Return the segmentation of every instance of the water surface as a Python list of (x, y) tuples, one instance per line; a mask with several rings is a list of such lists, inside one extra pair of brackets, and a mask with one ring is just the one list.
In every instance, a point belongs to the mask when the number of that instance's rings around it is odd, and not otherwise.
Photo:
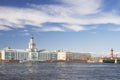
[(24, 64), (18, 63), (0, 63), (0, 80), (120, 80), (120, 64), (100, 64), (94, 63), (95, 64), (90, 63), (92, 64), (82, 63), (28, 63)]

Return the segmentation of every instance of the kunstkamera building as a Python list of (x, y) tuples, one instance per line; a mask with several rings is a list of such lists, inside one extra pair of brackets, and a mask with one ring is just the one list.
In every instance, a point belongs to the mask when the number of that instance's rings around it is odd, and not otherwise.
[(28, 48), (27, 50), (17, 49), (13, 49), (9, 47), (2, 49), (0, 55), (0, 60), (3, 61), (9, 62), (10, 61), (51, 61), (49, 62), (54, 61), (86, 61), (91, 57), (90, 53), (83, 53), (71, 51), (63, 51), (59, 50), (55, 51), (39, 50), (37, 50), (36, 45), (34, 41), (34, 37), (32, 36), (30, 39)]

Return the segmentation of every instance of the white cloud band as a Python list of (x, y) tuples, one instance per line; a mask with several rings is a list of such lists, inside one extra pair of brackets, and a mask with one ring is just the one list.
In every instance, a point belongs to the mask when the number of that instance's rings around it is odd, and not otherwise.
[[(101, 5), (101, 0), (76, 0), (78, 1), (70, 0), (62, 0), (60, 2), (63, 4), (59, 5), (29, 5), (33, 7), (28, 8), (24, 8), (10, 7), (0, 7), (0, 30), (9, 30), (12, 28), (23, 28), (27, 25), (34, 26), (32, 27), (37, 27), (41, 30), (39, 31), (65, 31), (70, 30), (78, 32), (78, 31), (87, 30), (83, 25), (103, 24), (109, 24), (107, 23), (116, 24), (120, 24), (120, 16), (113, 12), (112, 11), (108, 13), (102, 12), (101, 13), (101, 9), (102, 3)], [(41, 24), (49, 22), (54, 23), (63, 23), (68, 24), (63, 26), (63, 24), (60, 25), (62, 26), (52, 27), (45, 27)], [(66, 28), (63, 28), (64, 27)]]

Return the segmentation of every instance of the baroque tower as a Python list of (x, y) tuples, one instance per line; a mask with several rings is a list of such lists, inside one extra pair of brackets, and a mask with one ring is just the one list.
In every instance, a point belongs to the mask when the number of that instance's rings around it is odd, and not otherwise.
[(29, 44), (29, 51), (32, 52), (36, 52), (37, 51), (35, 41), (34, 43), (34, 38), (35, 37), (31, 36)]

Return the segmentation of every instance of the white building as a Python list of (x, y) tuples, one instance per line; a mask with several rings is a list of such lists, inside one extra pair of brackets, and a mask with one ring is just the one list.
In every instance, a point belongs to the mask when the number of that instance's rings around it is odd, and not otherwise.
[(29, 55), (29, 53), (27, 51), (18, 49), (16, 49), (6, 48), (2, 50), (1, 53), (1, 59), (4, 60), (27, 60)]
[(15, 49), (10, 48), (6, 48), (1, 51), (1, 59), (4, 60), (36, 60), (34, 61), (38, 60), (38, 54), (36, 46), (34, 42), (34, 40), (33, 36), (30, 38), (29, 47), (27, 50)]
[(30, 39), (28, 48), (27, 52), (28, 50), (29, 54), (28, 60), (32, 60), (37, 61), (38, 59), (38, 54), (35, 42), (34, 43), (34, 39), (33, 35)]
[(30, 52), (37, 52), (37, 50), (36, 45), (34, 41), (34, 37), (33, 36), (30, 38), (28, 50)]
[(45, 50), (38, 52), (36, 46), (36, 45), (34, 41), (34, 37), (32, 36), (30, 39), (28, 48), (27, 50), (23, 50), (17, 49), (6, 48), (1, 51), (1, 59), (4, 60), (21, 60), (36, 61), (58, 61), (56, 60), (60, 61), (64, 61), (68, 60), (66, 61), (77, 60), (87, 60), (90, 56), (90, 54), (83, 54), (78, 52), (74, 52), (60, 51), (61, 50), (57, 51), (43, 51)]
[(57, 53), (53, 51), (42, 51), (44, 52), (39, 52), (38, 55), (38, 60), (41, 61), (56, 61), (57, 59)]
[(61, 52), (57, 52), (57, 60), (66, 60), (66, 52), (60, 51)]
[(38, 61), (38, 52), (29, 52), (29, 55), (28, 60), (37, 61)]

